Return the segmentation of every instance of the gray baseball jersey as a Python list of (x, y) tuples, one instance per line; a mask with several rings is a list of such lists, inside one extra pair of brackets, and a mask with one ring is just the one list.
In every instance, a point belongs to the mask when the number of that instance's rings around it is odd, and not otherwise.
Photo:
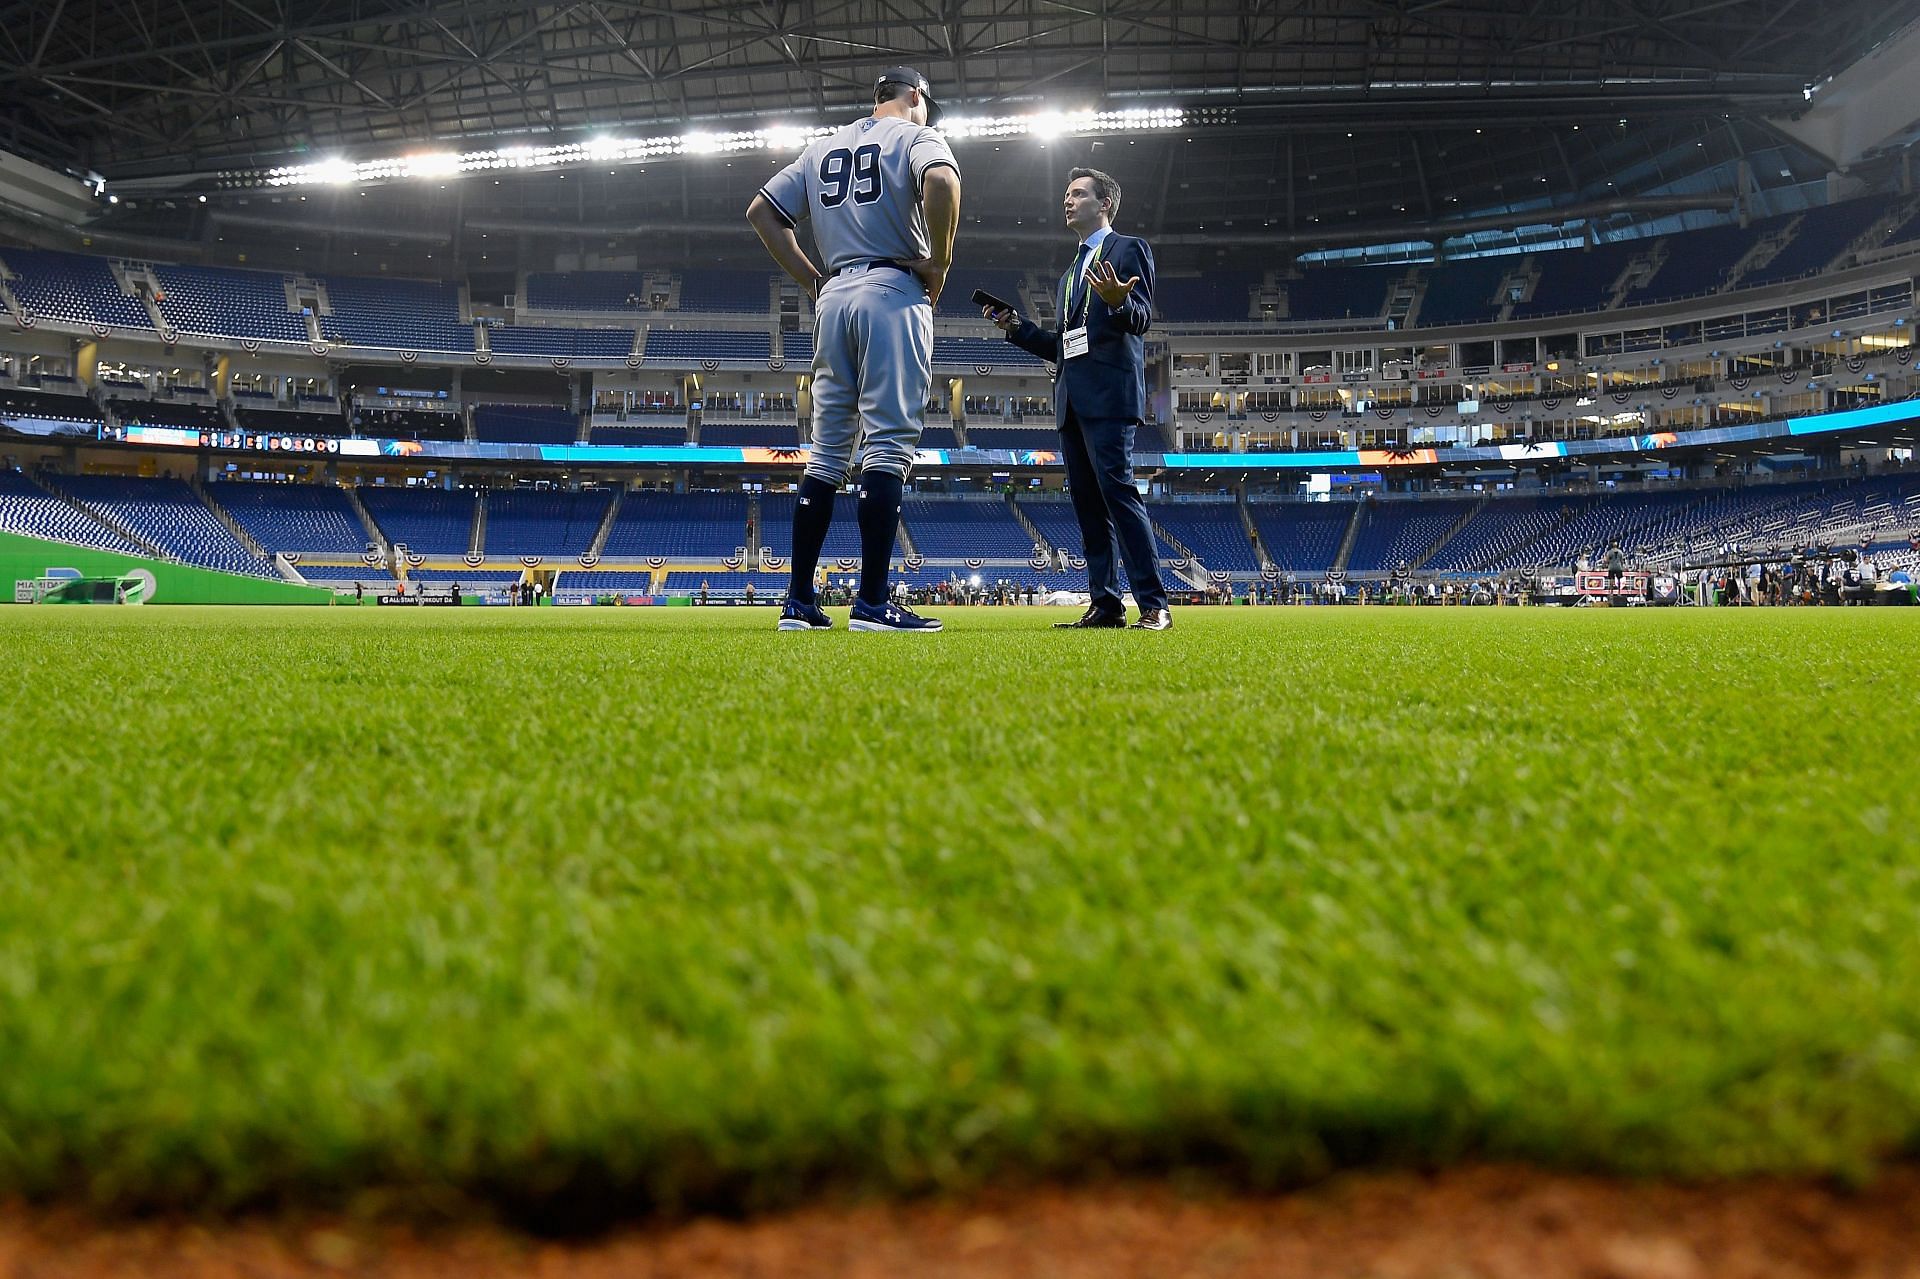
[(829, 274), (858, 262), (887, 259), (904, 261), (926, 257), (931, 246), (920, 195), (925, 172), (939, 163), (958, 168), (947, 142), (936, 132), (900, 117), (866, 117), (810, 143), (800, 157), (770, 180), (760, 191), (791, 224), (810, 219), (815, 240)]
[(815, 305), (812, 447), (807, 473), (835, 484), (844, 483), (859, 447), (860, 465), (905, 475), (911, 467), (922, 430), (932, 371), (932, 310), (918, 277), (885, 264), (925, 258), (932, 248), (920, 194), (925, 173), (940, 163), (958, 169), (946, 141), (932, 131), (901, 118), (869, 116), (810, 144), (800, 158), (764, 186), (761, 193), (791, 224), (808, 218), (828, 276)]

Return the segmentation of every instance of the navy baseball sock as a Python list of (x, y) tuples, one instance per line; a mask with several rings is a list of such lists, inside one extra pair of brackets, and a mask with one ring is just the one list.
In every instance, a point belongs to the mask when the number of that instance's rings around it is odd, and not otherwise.
[(818, 560), (833, 517), (834, 501), (838, 486), (811, 475), (802, 477), (794, 510), (792, 537), (793, 543), (789, 597), (797, 601), (810, 604), (815, 602), (815, 579)]
[(874, 606), (885, 605), (890, 557), (895, 543), (900, 517), (903, 477), (877, 469), (862, 471), (857, 508), (863, 558), (859, 592), (861, 600)]

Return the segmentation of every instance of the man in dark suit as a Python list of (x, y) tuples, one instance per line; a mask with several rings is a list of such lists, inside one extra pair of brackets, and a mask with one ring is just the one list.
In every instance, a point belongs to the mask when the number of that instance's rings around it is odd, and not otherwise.
[(985, 309), (1012, 342), (1056, 366), (1055, 403), (1069, 483), (1089, 571), (1090, 608), (1078, 621), (1059, 624), (1068, 628), (1122, 627), (1126, 622), (1116, 550), (1141, 611), (1134, 629), (1165, 630), (1172, 626), (1167, 593), (1158, 571), (1154, 532), (1133, 480), (1131, 454), (1137, 429), (1145, 415), (1144, 336), (1150, 327), (1154, 264), (1147, 242), (1111, 230), (1122, 198), (1118, 181), (1096, 169), (1074, 168), (1064, 198), (1065, 223), (1080, 242), (1075, 261), (1059, 284), (1059, 327), (1045, 330), (1011, 310)]

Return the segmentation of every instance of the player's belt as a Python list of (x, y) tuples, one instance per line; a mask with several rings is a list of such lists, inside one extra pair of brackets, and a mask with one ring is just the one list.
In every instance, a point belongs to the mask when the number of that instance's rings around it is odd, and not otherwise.
[(878, 259), (850, 263), (836, 270), (833, 274), (838, 275), (861, 270), (877, 268), (888, 268), (900, 271), (904, 273), (912, 274), (912, 269), (904, 264), (888, 259)]

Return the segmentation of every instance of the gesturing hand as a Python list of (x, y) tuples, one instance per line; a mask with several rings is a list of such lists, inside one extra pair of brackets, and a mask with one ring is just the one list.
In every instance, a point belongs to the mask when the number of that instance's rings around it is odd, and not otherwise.
[(1141, 283), (1138, 275), (1122, 282), (1109, 262), (1097, 261), (1088, 268), (1086, 278), (1094, 290), (1111, 309), (1124, 306), (1133, 289)]

